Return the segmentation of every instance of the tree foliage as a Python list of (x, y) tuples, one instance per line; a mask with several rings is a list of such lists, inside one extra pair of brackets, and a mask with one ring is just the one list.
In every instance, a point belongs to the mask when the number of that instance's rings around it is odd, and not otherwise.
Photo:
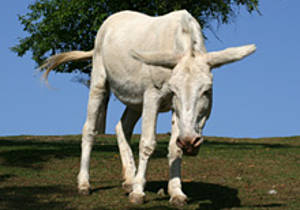
[[(203, 28), (209, 27), (211, 20), (217, 20), (221, 23), (228, 23), (236, 14), (241, 6), (246, 7), (249, 13), (257, 10), (258, 0), (142, 0), (68, 0), (37, 0), (28, 6), (29, 13), (23, 15), (19, 15), (19, 20), (24, 27), (24, 30), (30, 35), (20, 39), (18, 44), (11, 49), (21, 57), (29, 51), (32, 52), (32, 58), (39, 65), (50, 55), (61, 52), (76, 50), (88, 50), (93, 49), (94, 39), (98, 30), (102, 23), (109, 15), (122, 10), (133, 10), (142, 12), (151, 15), (159, 15), (167, 13), (174, 10), (185, 9), (189, 11), (194, 17), (196, 17)], [(83, 73), (90, 74), (90, 69), (87, 62), (77, 62), (75, 63), (69, 63), (59, 67), (54, 71), (61, 72), (72, 72), (78, 70)]]

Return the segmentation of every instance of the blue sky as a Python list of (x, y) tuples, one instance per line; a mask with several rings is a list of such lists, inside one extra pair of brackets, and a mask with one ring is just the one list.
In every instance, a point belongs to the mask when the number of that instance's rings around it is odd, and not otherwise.
[[(214, 70), (214, 87), (213, 108), (211, 116), (204, 130), (204, 135), (215, 136), (244, 137), (263, 137), (300, 135), (300, 71), (299, 67), (300, 57), (300, 15), (299, 11), (300, 1), (279, 0), (275, 1), (261, 1), (260, 9), (262, 16), (255, 13), (250, 15), (242, 9), (230, 25), (215, 25), (214, 29), (221, 41), (217, 39), (209, 30), (204, 31), (208, 37), (206, 44), (208, 51), (218, 50), (228, 47), (254, 43), (258, 46), (256, 53), (241, 61)], [(1, 56), (0, 85), (0, 136), (13, 135), (51, 135), (80, 134), (85, 119), (88, 96), (88, 89), (82, 85), (72, 81), (73, 75), (51, 73), (49, 80), (55, 90), (49, 89), (40, 82), (40, 74), (35, 74), (36, 64), (30, 59), (30, 53), (21, 58), (8, 49), (17, 43), (18, 38), (26, 35), (17, 19), (17, 14), (25, 14), (30, 0), (11, 0), (3, 2), (0, 11), (0, 19), (1, 29), (0, 38)], [(114, 128), (125, 107), (112, 97), (110, 103), (108, 113), (107, 133), (114, 133)], [(158, 133), (164, 133), (170, 131), (170, 113), (160, 115), (157, 128)], [(135, 133), (140, 133), (140, 121), (135, 128)]]

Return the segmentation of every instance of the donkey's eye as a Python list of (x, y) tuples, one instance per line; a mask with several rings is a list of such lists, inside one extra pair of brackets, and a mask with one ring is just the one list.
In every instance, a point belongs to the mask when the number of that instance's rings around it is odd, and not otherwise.
[(169, 87), (170, 94), (171, 93), (174, 97), (176, 95), (175, 88), (172, 87), (172, 88)]
[(205, 91), (204, 91), (203, 95), (208, 97), (211, 96), (212, 92), (212, 90), (210, 89)]
[(175, 96), (175, 94), (173, 90), (171, 89), (169, 89), (171, 95), (174, 96)]

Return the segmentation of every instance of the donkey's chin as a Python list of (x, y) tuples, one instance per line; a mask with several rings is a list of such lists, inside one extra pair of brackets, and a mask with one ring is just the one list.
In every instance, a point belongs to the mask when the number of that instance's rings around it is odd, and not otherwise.
[(183, 149), (182, 148), (183, 154), (183, 155), (190, 156), (196, 156), (199, 152), (199, 150), (200, 146), (196, 148), (192, 147), (190, 147)]

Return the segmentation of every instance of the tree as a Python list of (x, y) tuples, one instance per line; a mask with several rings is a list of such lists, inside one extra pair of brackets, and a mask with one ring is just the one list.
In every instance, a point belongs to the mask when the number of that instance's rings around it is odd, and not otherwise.
[[(61, 52), (76, 50), (88, 50), (93, 49), (94, 39), (99, 28), (102, 23), (109, 15), (122, 10), (133, 10), (142, 12), (151, 15), (159, 15), (167, 13), (174, 10), (185, 9), (189, 11), (194, 17), (196, 17), (203, 28), (207, 28), (212, 20), (217, 20), (221, 23), (228, 23), (237, 13), (239, 7), (244, 6), (249, 12), (258, 11), (258, 0), (142, 0), (86, 0), (82, 1), (78, 0), (37, 0), (28, 6), (29, 12), (24, 15), (19, 15), (19, 20), (24, 27), (24, 31), (28, 32), (29, 36), (20, 39), (18, 44), (11, 48), (19, 56), (23, 56), (28, 51), (32, 52), (32, 58), (39, 66), (48, 56)], [(90, 75), (90, 68), (89, 61), (81, 61), (83, 62), (70, 63), (60, 66), (55, 69), (56, 72), (63, 72), (67, 73), (77, 71)]]

